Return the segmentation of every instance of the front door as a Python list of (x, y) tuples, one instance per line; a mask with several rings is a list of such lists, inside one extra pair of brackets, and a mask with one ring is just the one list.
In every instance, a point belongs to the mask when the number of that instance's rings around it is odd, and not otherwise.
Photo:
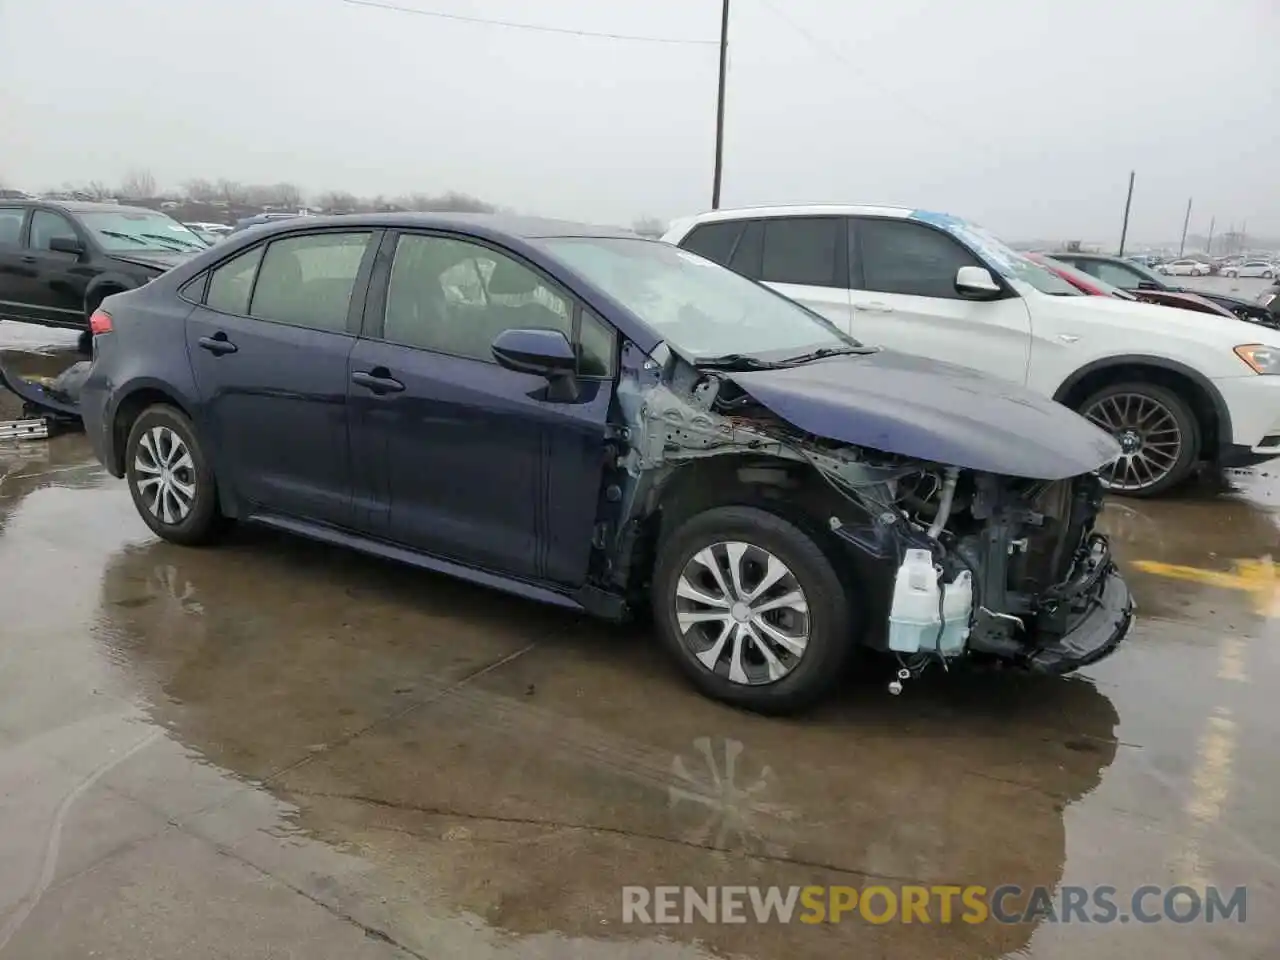
[(376, 233), (319, 231), (278, 239), (240, 254), (213, 270), (201, 300), (186, 322), (187, 346), (207, 420), (203, 425), (223, 483), (230, 482), (240, 503), (251, 512), (269, 512), (345, 527), (351, 521), (351, 477), (347, 417), (348, 358), (355, 343), (353, 320), (362, 310), (364, 279), (368, 274)]
[(994, 300), (968, 300), (956, 291), (955, 279), (960, 266), (986, 266), (954, 238), (928, 225), (899, 219), (854, 218), (850, 234), (852, 335), (863, 342), (975, 369), (1023, 385), (1026, 381), (1031, 339), (1030, 315), (1024, 300), (1016, 295)]
[(50, 210), (34, 209), (31, 215), (28, 244), (24, 261), (33, 271), (28, 288), (28, 313), (39, 322), (58, 326), (87, 327), (84, 299), (88, 284), (96, 272), (84, 263), (85, 255), (52, 250), (52, 241), (56, 239), (69, 240), (85, 244), (85, 240), (66, 216)]
[[(602, 474), (606, 415), (612, 394), (613, 334), (552, 281), (508, 253), (469, 241), (439, 235), (405, 234), (384, 244), (389, 253), (375, 273), (363, 337), (350, 355), (350, 388), (357, 527), (375, 536), (501, 574), (578, 586), (585, 580)], [(494, 361), (490, 344), (504, 330), (523, 327), (558, 328), (579, 345), (581, 367), (577, 395), (570, 399), (549, 399), (545, 378), (502, 368)]]

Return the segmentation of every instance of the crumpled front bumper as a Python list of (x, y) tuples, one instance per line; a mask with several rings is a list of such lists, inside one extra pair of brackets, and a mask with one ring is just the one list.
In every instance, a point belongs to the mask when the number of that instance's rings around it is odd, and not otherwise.
[(1024, 666), (1037, 673), (1064, 674), (1098, 661), (1112, 653), (1126, 637), (1132, 625), (1135, 605), (1128, 587), (1111, 557), (1106, 538), (1095, 536), (1095, 558), (1074, 582), (1057, 591), (1053, 604), (1060, 609), (1048, 615), (1066, 628), (1049, 632), (1051, 638), (1033, 648), (1025, 657)]

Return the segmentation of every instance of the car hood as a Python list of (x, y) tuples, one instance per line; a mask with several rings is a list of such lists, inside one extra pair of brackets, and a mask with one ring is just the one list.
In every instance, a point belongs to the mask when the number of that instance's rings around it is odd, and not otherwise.
[(168, 252), (150, 250), (133, 252), (114, 252), (109, 255), (114, 260), (128, 264), (154, 268), (163, 271), (170, 269), (184, 262), (200, 251), (178, 251)]
[(1033, 309), (1051, 311), (1058, 322), (1077, 320), (1090, 326), (1071, 331), (1082, 334), (1092, 328), (1096, 333), (1105, 330), (1099, 323), (1124, 324), (1132, 330), (1142, 330), (1176, 336), (1215, 348), (1231, 349), (1238, 344), (1259, 342), (1258, 326), (1233, 316), (1200, 313), (1173, 306), (1105, 297), (1070, 297), (1041, 295), (1043, 303), (1037, 303)]
[(1049, 480), (1063, 479), (1097, 470), (1120, 454), (1119, 445), (1107, 434), (1061, 404), (1012, 384), (960, 367), (884, 350), (869, 354), (842, 356), (791, 367), (723, 374), (758, 402), (800, 430), (825, 438), (913, 458), (1002, 475)]

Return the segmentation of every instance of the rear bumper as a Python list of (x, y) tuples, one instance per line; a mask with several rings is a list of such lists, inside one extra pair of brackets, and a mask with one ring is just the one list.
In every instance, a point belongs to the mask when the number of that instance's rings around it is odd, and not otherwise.
[(1127, 636), (1133, 621), (1134, 603), (1127, 585), (1108, 555), (1098, 577), (1087, 591), (1072, 600), (1063, 600), (1063, 604), (1069, 604), (1068, 629), (1027, 656), (1024, 665), (1035, 673), (1064, 674), (1098, 661), (1112, 653)]

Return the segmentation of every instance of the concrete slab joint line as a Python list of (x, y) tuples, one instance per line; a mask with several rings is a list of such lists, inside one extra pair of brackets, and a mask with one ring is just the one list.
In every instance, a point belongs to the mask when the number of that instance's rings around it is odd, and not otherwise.
[(91, 772), (65, 796), (56, 809), (45, 845), (45, 851), (40, 872), (33, 887), (0, 929), (0, 953), (2, 953), (52, 884), (60, 851), (62, 830), (68, 814), (78, 799), (82, 796), (100, 779), (113, 769), (143, 750), (164, 735), (163, 731), (154, 731), (121, 754), (110, 759)]

